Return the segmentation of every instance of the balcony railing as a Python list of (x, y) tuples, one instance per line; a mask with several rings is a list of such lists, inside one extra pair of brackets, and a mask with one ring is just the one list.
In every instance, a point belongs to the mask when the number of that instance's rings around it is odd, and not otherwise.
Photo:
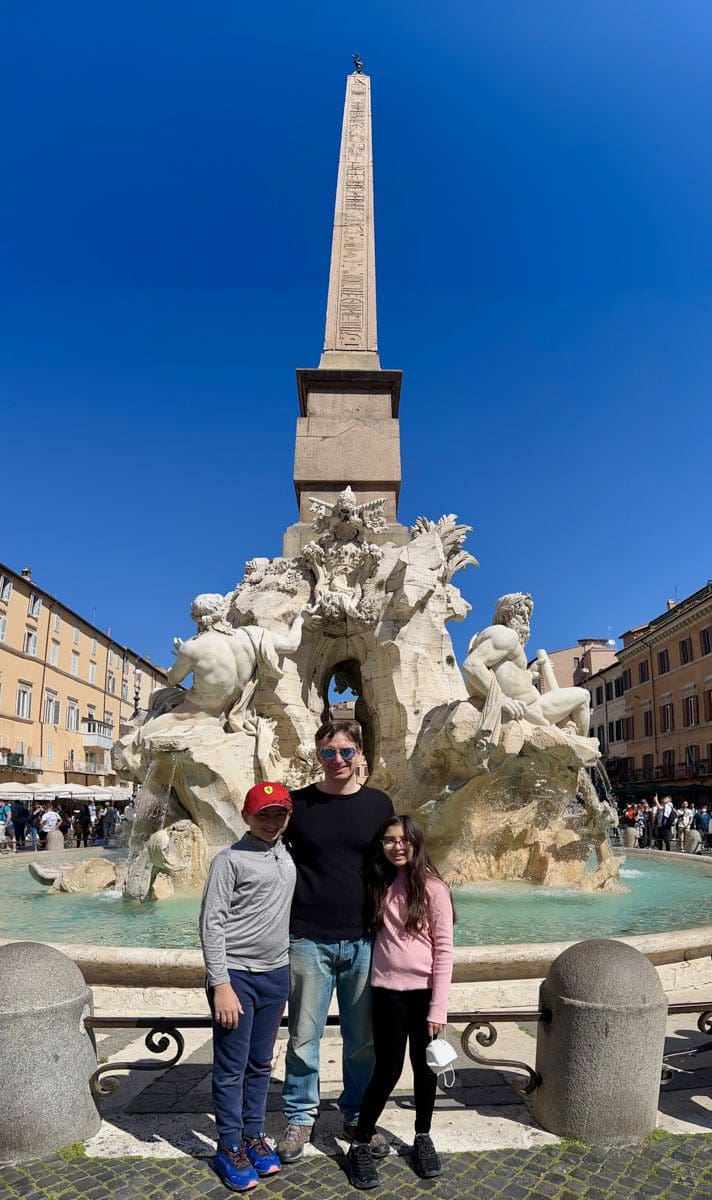
[(674, 765), (640, 768), (631, 770), (619, 765), (614, 772), (609, 772), (614, 783), (638, 782), (651, 782), (679, 780), (691, 780), (707, 778), (712, 774), (712, 760), (700, 759), (692, 766), (685, 763), (678, 763)]
[(84, 761), (73, 759), (64, 760), (64, 772), (92, 775), (98, 775), (113, 774), (113, 767), (110, 765), (89, 761)]
[(42, 762), (41, 758), (32, 757), (20, 752), (0, 752), (0, 768), (37, 772), (42, 770)]

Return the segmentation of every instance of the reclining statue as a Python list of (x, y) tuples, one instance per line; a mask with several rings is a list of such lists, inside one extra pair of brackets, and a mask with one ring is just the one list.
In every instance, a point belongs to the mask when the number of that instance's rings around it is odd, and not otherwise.
[[(497, 603), (492, 624), (477, 634), (470, 643), (462, 669), (470, 696), (483, 704), (483, 718), (493, 743), (497, 744), (502, 720), (525, 720), (537, 726), (555, 726), (588, 738), (590, 711), (590, 696), (586, 689), (579, 687), (559, 687), (546, 651), (538, 650), (536, 667), (529, 670), (524, 650), (529, 638), (533, 600), (529, 594), (514, 593), (501, 596)], [(540, 680), (541, 692), (533, 685), (536, 677)]]
[[(168, 672), (168, 680), (173, 687), (153, 695), (150, 715), (163, 724), (191, 723), (201, 719), (225, 717), (228, 731), (234, 732), (242, 728), (260, 678), (279, 679), (282, 674), (278, 656), (294, 652), (299, 646), (304, 618), (300, 613), (294, 620), (287, 634), (281, 637), (267, 629), (251, 625), (235, 628), (226, 620), (226, 599), (220, 594), (203, 594), (196, 597), (191, 606), (191, 615), (199, 631), (189, 640), (174, 639), (175, 662)], [(176, 687), (192, 673), (193, 685), (186, 691)]]

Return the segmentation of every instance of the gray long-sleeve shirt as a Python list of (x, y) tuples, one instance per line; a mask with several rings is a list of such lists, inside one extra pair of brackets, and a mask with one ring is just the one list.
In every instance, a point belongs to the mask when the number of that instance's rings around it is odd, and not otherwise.
[(296, 871), (292, 858), (280, 839), (272, 846), (254, 837), (248, 832), (234, 846), (220, 852), (213, 861), (205, 888), (200, 915), (200, 934), (209, 985), (229, 982), (229, 969), (259, 973), (285, 966), (288, 961), (290, 908), (296, 880)]

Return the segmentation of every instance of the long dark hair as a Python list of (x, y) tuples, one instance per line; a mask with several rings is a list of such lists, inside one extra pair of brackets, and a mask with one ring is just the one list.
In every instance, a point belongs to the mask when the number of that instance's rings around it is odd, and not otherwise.
[[(414, 933), (423, 929), (429, 922), (429, 902), (426, 885), (429, 878), (437, 878), (445, 885), (426, 848), (423, 831), (417, 821), (408, 814), (388, 818), (381, 827), (368, 852), (365, 868), (366, 929), (375, 934), (383, 925), (387, 891), (399, 872), (385, 857), (382, 840), (389, 829), (398, 824), (402, 825), (404, 837), (409, 838), (413, 851), (412, 859), (404, 868), (407, 904), (405, 927), (407, 932)], [(453, 904), (453, 920), (457, 919)]]

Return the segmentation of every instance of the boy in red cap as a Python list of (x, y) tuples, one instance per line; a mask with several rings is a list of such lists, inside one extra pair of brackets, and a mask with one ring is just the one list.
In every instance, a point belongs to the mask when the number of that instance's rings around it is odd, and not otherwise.
[(235, 845), (218, 853), (212, 863), (203, 898), (200, 917), (200, 936), (206, 966), (208, 991), (213, 1017), (213, 1063), (212, 1084), (218, 1139), (214, 1168), (221, 1179), (232, 1191), (249, 1191), (258, 1185), (259, 1178), (278, 1172), (281, 1162), (264, 1137), (264, 1123), (274, 1044), (289, 992), (289, 916), (296, 878), (295, 866), (281, 839), (292, 809), (291, 795), (282, 784), (266, 782), (255, 785), (246, 795), (242, 815), (249, 829)]

